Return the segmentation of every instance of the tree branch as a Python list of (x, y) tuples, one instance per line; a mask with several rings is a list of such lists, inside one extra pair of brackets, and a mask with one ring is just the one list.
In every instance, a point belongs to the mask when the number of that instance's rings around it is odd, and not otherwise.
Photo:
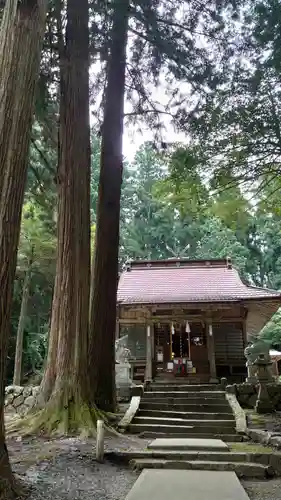
[(38, 146), (36, 143), (36, 141), (32, 136), (31, 138), (31, 142), (40, 157), (43, 161), (49, 172), (54, 176), (56, 175), (56, 171), (50, 164), (47, 158), (40, 148)]

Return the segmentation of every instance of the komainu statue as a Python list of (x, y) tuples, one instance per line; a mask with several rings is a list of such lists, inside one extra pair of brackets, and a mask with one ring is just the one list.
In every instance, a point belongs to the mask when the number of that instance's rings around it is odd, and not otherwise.
[(258, 338), (258, 339), (254, 341), (250, 341), (248, 345), (245, 349), (244, 353), (248, 363), (252, 365), (256, 362), (255, 361), (261, 358), (265, 361), (270, 363), (271, 362), (270, 353), (269, 355), (270, 348), (268, 343), (264, 341), (260, 338)]
[(270, 349), (269, 344), (264, 341), (260, 338), (250, 341), (248, 345), (244, 350), (244, 354), (247, 360), (246, 365), (248, 371), (248, 375), (246, 381), (249, 383), (257, 383), (257, 374), (258, 364), (263, 363), (261, 364), (271, 365), (271, 360), (269, 352)]
[(128, 341), (128, 335), (125, 335), (119, 339), (115, 341), (115, 359), (116, 363), (120, 364), (124, 364), (129, 363), (129, 360), (131, 356), (131, 352), (130, 351), (127, 347)]

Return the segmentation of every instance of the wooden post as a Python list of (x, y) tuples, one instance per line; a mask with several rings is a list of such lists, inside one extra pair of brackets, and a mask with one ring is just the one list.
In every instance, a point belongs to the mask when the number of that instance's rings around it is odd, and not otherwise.
[(155, 331), (154, 324), (152, 324), (151, 327), (151, 341), (152, 357), (153, 362), (155, 359)]
[(97, 422), (97, 426), (96, 445), (96, 460), (101, 463), (104, 461), (104, 424), (103, 420), (98, 420)]
[(247, 329), (246, 316), (244, 320), (243, 318), (242, 324), (243, 340), (244, 349), (245, 349), (248, 343), (247, 334)]
[(147, 326), (146, 345), (146, 364), (145, 377), (145, 381), (148, 382), (152, 381), (152, 341), (151, 330), (151, 326), (149, 323)]
[(116, 332), (115, 337), (117, 341), (120, 337), (120, 326), (119, 319), (117, 319), (116, 322)]
[(208, 350), (208, 357), (210, 368), (210, 382), (214, 383), (218, 382), (216, 368), (215, 353), (215, 349), (213, 333), (213, 327), (212, 322), (209, 318), (206, 323), (207, 348)]
[(173, 333), (174, 329), (173, 322), (170, 324), (169, 339), (170, 343), (169, 348), (170, 346), (170, 361), (174, 360), (173, 359)]

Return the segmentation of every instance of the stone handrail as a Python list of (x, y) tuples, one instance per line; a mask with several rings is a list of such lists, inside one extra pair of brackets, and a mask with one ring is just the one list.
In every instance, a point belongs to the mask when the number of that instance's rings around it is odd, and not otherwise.
[(144, 388), (141, 384), (132, 388), (132, 395), (131, 399), (130, 404), (125, 414), (121, 420), (118, 425), (119, 431), (123, 432), (127, 429), (138, 411), (140, 403)]

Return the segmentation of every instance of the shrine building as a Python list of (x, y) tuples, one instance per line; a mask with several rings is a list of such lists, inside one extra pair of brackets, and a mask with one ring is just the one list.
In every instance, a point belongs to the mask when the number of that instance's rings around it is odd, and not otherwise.
[(228, 259), (193, 260), (181, 259), (172, 259), (159, 261), (135, 261), (128, 264), (119, 281), (117, 300), (118, 304), (117, 338), (128, 335), (127, 345), (130, 350), (130, 361), (134, 370), (134, 379), (151, 380), (160, 375), (170, 378), (181, 376), (187, 378), (192, 382), (215, 382), (222, 377), (237, 381), (244, 380), (246, 373), (244, 350), (251, 337), (257, 335), (281, 305), (281, 295), (278, 291), (246, 285)]

